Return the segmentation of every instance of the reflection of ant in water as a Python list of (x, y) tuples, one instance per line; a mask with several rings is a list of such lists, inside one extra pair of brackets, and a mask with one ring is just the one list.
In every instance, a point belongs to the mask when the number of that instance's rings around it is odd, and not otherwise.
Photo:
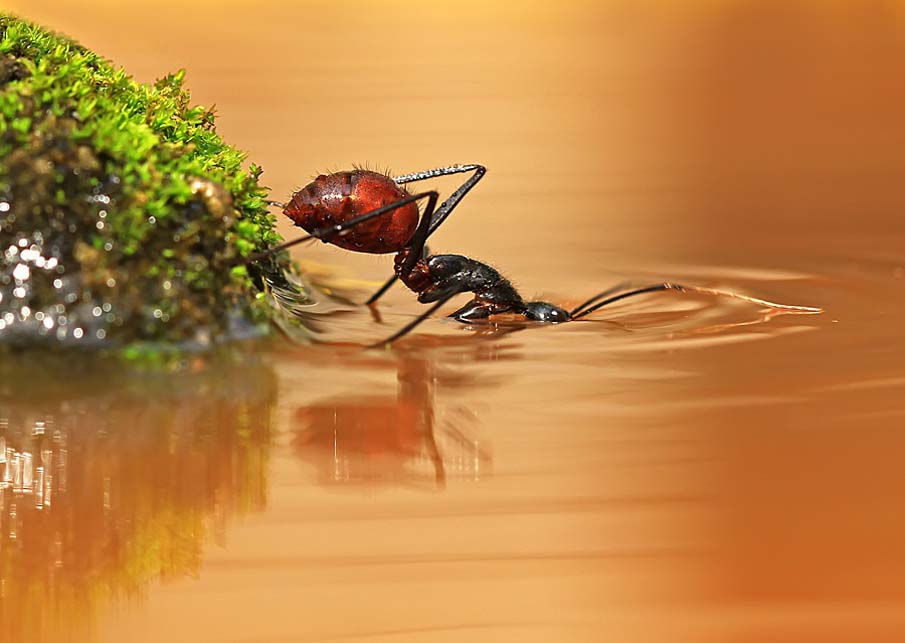
[[(393, 395), (382, 394), (370, 386), (367, 391), (350, 391), (300, 407), (292, 417), (296, 424), (292, 445), (298, 457), (315, 467), (321, 484), (341, 487), (403, 485), (421, 489), (429, 479), (435, 489), (444, 490), (448, 479), (474, 481), (485, 479), (492, 470), (492, 452), (474, 429), (478, 416), (462, 404), (437, 404), (438, 393), (449, 391), (455, 400), (470, 389), (485, 390), (494, 386), (494, 379), (463, 372), (448, 365), (460, 358), (469, 363), (521, 358), (497, 340), (511, 333), (515, 329), (486, 327), (478, 331), (480, 338), (419, 336), (389, 357), (375, 358), (340, 350), (298, 352), (293, 357), (326, 368), (347, 369), (350, 365), (372, 369), (393, 368), (396, 372), (396, 389)], [(424, 351), (427, 346), (444, 350)]]
[[(484, 176), (486, 169), (479, 165), (470, 164), (445, 167), (393, 178), (364, 168), (322, 175), (294, 194), (288, 204), (273, 202), (294, 222), (310, 234), (251, 257), (249, 263), (302, 242), (318, 239), (352, 251), (378, 254), (395, 253), (394, 274), (366, 303), (372, 306), (398, 279), (418, 295), (418, 302), (435, 305), (378, 345), (391, 343), (407, 334), (455, 296), (462, 293), (473, 293), (473, 299), (451, 314), (452, 318), (465, 323), (504, 313), (518, 314), (530, 321), (559, 323), (577, 320), (607, 305), (626, 298), (657, 291), (674, 290), (735, 297), (785, 312), (816, 313), (821, 309), (778, 304), (723, 291), (664, 282), (633, 289), (621, 285), (598, 294), (570, 311), (545, 301), (525, 301), (510, 281), (489, 265), (461, 255), (428, 255), (426, 241), (449, 216), (461, 200)], [(408, 183), (471, 171), (471, 176), (437, 207), (439, 193), (434, 190), (411, 194), (403, 186)], [(417, 200), (428, 199), (419, 223)]]

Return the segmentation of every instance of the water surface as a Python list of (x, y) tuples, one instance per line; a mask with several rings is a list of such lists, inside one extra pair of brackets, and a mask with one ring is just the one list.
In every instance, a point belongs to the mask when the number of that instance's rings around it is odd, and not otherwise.
[[(380, 325), (363, 308), (349, 307), (321, 317), (318, 346), (283, 346), (243, 362), (147, 384), (4, 382), (0, 429), (11, 455), (32, 454), (53, 476), (49, 502), (4, 488), (2, 635), (17, 641), (552, 641), (898, 641), (905, 637), (905, 527), (900, 456), (905, 450), (905, 347), (900, 339), (905, 315), (905, 195), (899, 185), (905, 166), (902, 11), (892, 3), (790, 3), (775, 9), (746, 1), (678, 8), (672, 3), (526, 4), (517, 12), (499, 3), (332, 5), (265, 3), (114, 5), (33, 1), (14, 7), (110, 56), (145, 81), (184, 66), (197, 101), (217, 104), (222, 133), (264, 166), (275, 195), (286, 195), (319, 172), (365, 162), (403, 172), (458, 162), (484, 162), (490, 173), (432, 241), (433, 248), (489, 260), (528, 294), (571, 305), (620, 280), (688, 282), (826, 310), (822, 315), (772, 315), (743, 302), (669, 293), (625, 302), (578, 324), (516, 330), (433, 320), (392, 351), (362, 352), (358, 347), (392, 333), (421, 309), (400, 287), (386, 298)], [(297, 255), (309, 271), (324, 271), (359, 301), (391, 271), (390, 260), (317, 247)]]

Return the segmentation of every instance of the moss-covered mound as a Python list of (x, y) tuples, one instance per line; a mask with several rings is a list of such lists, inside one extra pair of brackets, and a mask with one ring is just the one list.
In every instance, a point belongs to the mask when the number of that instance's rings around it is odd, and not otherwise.
[(192, 106), (180, 72), (166, 76), (152, 86), (138, 83), (104, 59), (68, 39), (17, 18), (0, 13), (0, 345), (128, 345), (138, 341), (205, 346), (267, 317), (266, 306), (256, 298), (259, 275), (241, 266), (241, 258), (279, 242), (258, 181), (259, 167), (243, 168), (244, 155), (223, 142), (215, 131), (213, 113), (203, 106)]

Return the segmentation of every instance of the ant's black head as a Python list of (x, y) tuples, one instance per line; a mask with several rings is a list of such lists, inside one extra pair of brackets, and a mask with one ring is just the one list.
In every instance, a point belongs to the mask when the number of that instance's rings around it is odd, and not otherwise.
[(550, 323), (558, 323), (570, 321), (571, 317), (570, 313), (564, 309), (549, 303), (541, 301), (535, 301), (525, 303), (524, 317), (529, 320)]

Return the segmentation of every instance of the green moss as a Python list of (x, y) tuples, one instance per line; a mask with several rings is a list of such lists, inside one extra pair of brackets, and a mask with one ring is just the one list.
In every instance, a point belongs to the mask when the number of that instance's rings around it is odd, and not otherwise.
[[(182, 70), (151, 85), (138, 83), (108, 61), (64, 37), (17, 18), (0, 13), (0, 344), (103, 345), (125, 346), (138, 342), (207, 345), (267, 320), (268, 304), (254, 296), (261, 284), (260, 266), (248, 270), (238, 264), (245, 257), (280, 242), (258, 181), (261, 169), (253, 165), (245, 169), (245, 154), (225, 144), (217, 134), (211, 109), (191, 105)], [(276, 272), (278, 265), (272, 260), (263, 269)]]

